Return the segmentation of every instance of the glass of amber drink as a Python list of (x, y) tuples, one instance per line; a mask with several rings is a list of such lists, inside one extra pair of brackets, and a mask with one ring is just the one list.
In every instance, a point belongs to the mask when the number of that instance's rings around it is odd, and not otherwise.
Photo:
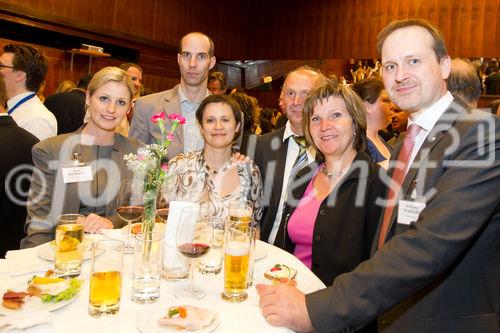
[(255, 228), (249, 226), (249, 224), (233, 223), (229, 223), (225, 234), (224, 251), (224, 290), (221, 296), (223, 300), (230, 302), (240, 302), (246, 299), (248, 296), (246, 292), (247, 288), (247, 281), (252, 242), (255, 238)]
[(101, 240), (93, 244), (92, 251), (92, 258), (90, 278), (89, 299), (89, 306), (88, 311), (91, 316), (98, 317), (104, 315), (119, 313), (119, 308), (121, 296), (122, 274), (123, 260), (125, 244), (121, 241), (111, 240)]
[(58, 217), (55, 238), (56, 247), (55, 248), (55, 273), (61, 277), (72, 277), (80, 275), (84, 251), (83, 237), (84, 237), (84, 226), (78, 222), (86, 217), (79, 214), (63, 214)]
[(246, 223), (250, 224), (252, 218), (253, 210), (253, 206), (249, 201), (245, 200), (236, 200), (229, 203), (229, 219), (230, 223)]

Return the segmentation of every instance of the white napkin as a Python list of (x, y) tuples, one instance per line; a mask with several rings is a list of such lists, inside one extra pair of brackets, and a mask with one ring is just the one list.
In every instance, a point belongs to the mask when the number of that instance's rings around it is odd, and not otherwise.
[(12, 276), (17, 276), (32, 273), (45, 271), (53, 266), (53, 264), (43, 260), (38, 257), (36, 253), (38, 249), (37, 247), (30, 249), (8, 251), (5, 257), (6, 259), (6, 264), (0, 264), (0, 273), (6, 273)]
[(50, 332), (54, 331), (52, 325), (53, 315), (49, 312), (40, 310), (30, 309), (23, 309), (22, 311), (9, 315), (0, 318), (0, 331), (4, 332), (5, 329), (7, 333), (8, 332), (14, 332), (15, 329), (19, 329), (23, 330), (31, 327), (44, 324), (48, 324), (46, 328), (51, 330), (44, 330), (44, 332)]
[[(101, 234), (110, 239), (123, 241), (126, 242), (127, 240), (127, 233), (125, 232), (121, 229), (101, 229)], [(131, 239), (133, 238), (132, 236)]]

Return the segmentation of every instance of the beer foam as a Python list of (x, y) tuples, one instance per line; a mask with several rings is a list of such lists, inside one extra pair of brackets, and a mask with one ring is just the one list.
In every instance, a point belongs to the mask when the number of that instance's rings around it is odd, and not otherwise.
[(232, 256), (243, 256), (249, 254), (250, 250), (250, 245), (249, 243), (243, 242), (232, 241), (230, 242), (225, 244), (225, 253)]
[(252, 211), (250, 209), (242, 208), (231, 208), (230, 211), (230, 215), (231, 215), (238, 218), (246, 217), (250, 217), (252, 215)]

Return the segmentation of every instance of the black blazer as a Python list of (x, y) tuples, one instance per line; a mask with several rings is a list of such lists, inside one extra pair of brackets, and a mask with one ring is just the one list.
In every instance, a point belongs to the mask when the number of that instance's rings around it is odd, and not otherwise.
[[(33, 163), (31, 153), (32, 146), (39, 141), (35, 136), (18, 126), (11, 116), (0, 116), (0, 154), (2, 161), (0, 164), (0, 175), (2, 182), (0, 189), (0, 211), (2, 215), (1, 221), (2, 231), (0, 234), (0, 257), (4, 257), (5, 253), (9, 250), (19, 249), (20, 240), (25, 236), (24, 229), (24, 225), (27, 213), (26, 206), (19, 202), (26, 202), (28, 190), (29, 190)], [(20, 181), (22, 194), (16, 191), (16, 181)], [(13, 201), (11, 195), (7, 194), (6, 187), (10, 193), (15, 195), (15, 199), (20, 201), (16, 203)], [(21, 167), (19, 171), (12, 174), (10, 173), (17, 167)]]
[[(403, 182), (401, 191), (405, 194), (411, 194), (415, 179), (419, 193), (427, 195), (427, 203), (416, 222), (403, 229), (396, 225), (397, 207), (393, 211), (391, 232), (385, 245), (376, 252), (370, 260), (362, 263), (351, 273), (339, 275), (332, 286), (306, 296), (306, 302), (311, 321), (317, 332), (339, 332), (358, 327), (390, 309), (384, 318), (380, 328), (385, 332), (499, 332), (500, 312), (500, 118), (486, 113), (468, 109), (455, 100), (437, 122), (420, 149)], [(397, 149), (392, 157), (397, 156)]]
[(57, 134), (71, 133), (79, 129), (83, 124), (85, 113), (85, 92), (79, 89), (73, 89), (73, 90), (48, 96), (43, 104), (53, 113), (57, 120)]
[[(385, 198), (386, 187), (378, 174), (385, 171), (372, 162), (369, 155), (364, 152), (359, 152), (356, 156), (342, 183), (321, 203), (313, 230), (312, 263), (311, 270), (328, 286), (332, 284), (334, 279), (341, 274), (353, 270), (359, 263), (369, 258), (372, 241), (381, 215), (382, 207), (374, 202), (379, 198)], [(295, 245), (290, 238), (287, 229), (289, 218), (296, 208), (287, 204), (284, 212), (284, 216), (277, 236), (274, 245), (293, 253)], [(290, 194), (298, 201), (304, 194), (319, 163), (312, 163), (300, 171), (297, 176), (301, 181), (301, 185), (293, 189)]]
[(267, 242), (276, 217), (276, 211), (281, 208), (278, 208), (283, 184), (283, 178), (286, 160), (286, 156), (288, 147), (288, 140), (283, 143), (283, 136), (285, 131), (285, 127), (258, 137), (255, 154), (255, 162), (259, 168), (263, 180), (264, 206), (260, 227), (260, 238)]

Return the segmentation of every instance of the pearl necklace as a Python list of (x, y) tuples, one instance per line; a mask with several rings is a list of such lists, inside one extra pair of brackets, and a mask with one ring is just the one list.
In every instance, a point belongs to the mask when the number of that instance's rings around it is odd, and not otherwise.
[(342, 176), (345, 170), (345, 169), (338, 171), (337, 171), (330, 173), (329, 172), (326, 166), (326, 164), (323, 164), (321, 171), (329, 180), (333, 182)]

